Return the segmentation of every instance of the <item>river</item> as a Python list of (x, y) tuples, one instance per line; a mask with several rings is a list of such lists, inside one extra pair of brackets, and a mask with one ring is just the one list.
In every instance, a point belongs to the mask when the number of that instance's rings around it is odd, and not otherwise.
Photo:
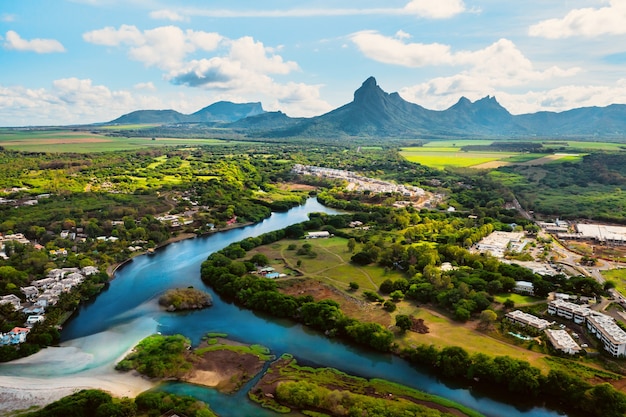
[[(559, 413), (539, 407), (522, 409), (476, 394), (470, 390), (448, 386), (429, 374), (417, 370), (403, 360), (392, 355), (372, 352), (329, 339), (298, 324), (257, 314), (222, 300), (200, 280), (200, 266), (210, 253), (219, 250), (231, 243), (307, 220), (310, 212), (338, 213), (321, 205), (314, 199), (308, 199), (305, 204), (283, 213), (274, 213), (267, 219), (257, 224), (171, 244), (158, 250), (155, 255), (136, 257), (117, 271), (115, 278), (95, 300), (82, 306), (63, 329), (61, 346), (71, 351), (71, 358), (39, 361), (22, 365), (7, 364), (0, 367), (0, 378), (4, 375), (39, 378), (72, 377), (102, 367), (110, 367), (133, 346), (145, 336), (158, 332), (165, 334), (183, 334), (195, 344), (208, 332), (227, 333), (230, 338), (246, 343), (266, 345), (273, 354), (292, 353), (300, 361), (310, 365), (334, 367), (348, 373), (370, 378), (381, 378), (397, 382), (459, 402), (490, 417), (558, 417)], [(168, 384), (162, 389), (193, 395), (208, 402), (222, 417), (261, 416), (276, 415), (249, 402), (243, 391), (233, 396), (223, 395), (213, 390), (186, 384)], [(167, 289), (188, 286), (206, 290), (213, 295), (213, 307), (204, 310), (184, 313), (165, 313), (157, 305), (157, 297)]]

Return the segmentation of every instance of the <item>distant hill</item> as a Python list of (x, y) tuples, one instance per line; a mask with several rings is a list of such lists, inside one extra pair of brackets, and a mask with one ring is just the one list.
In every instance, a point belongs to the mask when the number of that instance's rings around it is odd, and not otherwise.
[(188, 116), (171, 110), (149, 111), (139, 111), (127, 114), (111, 122), (118, 124), (153, 123), (167, 124), (186, 123), (212, 123), (216, 126), (232, 129), (249, 136), (274, 138), (285, 137), (339, 138), (344, 137), (407, 138), (424, 137), (485, 137), (496, 138), (535, 137), (610, 139), (626, 139), (626, 105), (616, 104), (605, 107), (590, 107), (561, 112), (540, 112), (532, 114), (513, 115), (498, 103), (495, 97), (488, 96), (473, 102), (464, 97), (448, 109), (441, 111), (430, 110), (405, 100), (397, 93), (387, 93), (379, 87), (374, 77), (370, 77), (355, 91), (353, 101), (325, 114), (309, 118), (291, 118), (281, 112), (265, 112), (260, 103), (237, 104), (228, 102), (218, 102)]
[(626, 138), (626, 106), (617, 104), (602, 108), (594, 107), (576, 109), (561, 113), (549, 112), (521, 115), (513, 115), (498, 103), (495, 97), (488, 96), (474, 102), (463, 97), (454, 105), (444, 111), (434, 111), (406, 101), (397, 93), (386, 93), (377, 84), (375, 78), (370, 77), (355, 91), (353, 101), (330, 112), (319, 116), (301, 120), (296, 123), (287, 123), (284, 119), (270, 130), (266, 125), (255, 130), (254, 122), (245, 119), (237, 123), (246, 122), (252, 133), (259, 129), (266, 137), (389, 137), (402, 138), (425, 137), (535, 137)]
[(186, 115), (173, 110), (141, 110), (132, 112), (122, 116), (108, 123), (109, 124), (152, 124), (156, 123), (161, 124), (184, 123), (211, 123), (218, 122), (222, 123), (233, 122), (249, 117), (265, 113), (262, 107), (261, 103), (234, 103), (225, 101), (221, 101), (210, 105), (190, 115)]

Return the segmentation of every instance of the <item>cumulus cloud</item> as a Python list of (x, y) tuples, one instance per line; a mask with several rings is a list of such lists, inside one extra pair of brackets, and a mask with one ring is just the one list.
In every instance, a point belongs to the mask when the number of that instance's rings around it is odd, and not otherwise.
[(55, 80), (50, 88), (41, 88), (33, 89), (20, 86), (5, 87), (0, 84), (0, 125), (33, 125), (33, 113), (37, 114), (37, 124), (44, 125), (65, 125), (69, 124), (101, 122), (113, 119), (124, 113), (137, 109), (137, 105), (148, 105), (155, 102), (155, 97), (148, 100), (124, 90), (113, 91), (103, 85), (94, 85), (90, 79), (67, 78)]
[(383, 63), (413, 68), (429, 66), (462, 66), (469, 67), (469, 73), (489, 78), (495, 85), (512, 85), (524, 83), (530, 80), (538, 80), (572, 75), (580, 70), (576, 68), (565, 70), (556, 67), (552, 67), (542, 71), (535, 69), (531, 61), (523, 55), (513, 42), (507, 39), (501, 39), (483, 49), (472, 51), (465, 51), (453, 52), (450, 46), (437, 43), (426, 44), (404, 42), (407, 38), (406, 34), (401, 33), (395, 37), (388, 37), (374, 31), (363, 31), (352, 34), (350, 38), (360, 51), (369, 58)]
[(184, 31), (177, 26), (165, 26), (143, 31), (131, 25), (123, 25), (118, 29), (109, 27), (85, 33), (82, 38), (89, 43), (107, 46), (128, 46), (128, 54), (131, 59), (142, 62), (147, 66), (154, 66), (166, 70), (173, 70), (180, 67), (188, 55), (199, 50), (212, 51), (218, 47), (223, 37), (216, 33), (188, 30)]
[(24, 51), (40, 53), (50, 53), (65, 52), (65, 48), (59, 41), (52, 39), (41, 39), (37, 38), (30, 40), (24, 40), (16, 31), (8, 31), (5, 36), (4, 48), (9, 50)]
[(408, 101), (417, 103), (429, 109), (442, 110), (454, 105), (462, 95), (473, 101), (480, 99), (488, 95), (495, 96), (501, 105), (514, 114), (534, 113), (540, 111), (550, 111), (559, 112), (581, 107), (598, 106), (606, 106), (616, 103), (626, 104), (626, 79), (621, 79), (613, 85), (567, 85), (549, 89), (539, 89), (519, 91), (491, 85), (484, 79), (477, 79), (466, 74), (461, 74), (453, 77), (437, 78), (418, 85), (408, 87), (403, 89), (399, 92), (402, 97)]
[(622, 0), (610, 0), (608, 6), (597, 8), (584, 8), (572, 10), (562, 18), (555, 18), (542, 21), (530, 27), (529, 32), (530, 36), (542, 37), (552, 39), (566, 38), (576, 36), (591, 37), (595, 37), (603, 35), (621, 35), (626, 34), (626, 3)]
[(435, 19), (443, 19), (452, 17), (465, 11), (465, 6), (463, 0), (438, 0), (434, 1), (430, 0), (413, 0), (403, 8), (409, 13), (420, 16)]
[(139, 90), (143, 90), (156, 91), (156, 88), (152, 82), (145, 82), (143, 83), (138, 83), (133, 86), (134, 89)]
[(168, 20), (178, 22), (186, 21), (188, 19), (177, 12), (170, 10), (158, 10), (150, 13), (149, 15), (152, 19), (163, 20)]
[(246, 96), (246, 101), (261, 100), (271, 107), (271, 103), (284, 104), (283, 110), (297, 116), (311, 116), (316, 112), (329, 110), (329, 105), (321, 100), (319, 96), (320, 85), (315, 86), (295, 83), (279, 83), (273, 77), (287, 75), (300, 69), (296, 62), (283, 59), (278, 53), (283, 47), (269, 47), (249, 36), (236, 39), (228, 39), (218, 34), (200, 31), (183, 30), (175, 26), (167, 26), (141, 31), (134, 26), (124, 25), (118, 28), (108, 27), (86, 33), (82, 36), (88, 42), (105, 46), (126, 48), (129, 58), (163, 70), (163, 77), (172, 84), (213, 91), (227, 101)]

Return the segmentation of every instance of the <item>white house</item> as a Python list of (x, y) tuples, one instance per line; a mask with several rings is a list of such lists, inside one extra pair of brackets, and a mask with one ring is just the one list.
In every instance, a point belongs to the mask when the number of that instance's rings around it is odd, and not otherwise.
[(578, 353), (581, 351), (581, 347), (578, 344), (570, 335), (566, 330), (558, 330), (546, 329), (545, 332), (549, 340), (552, 344), (554, 348), (568, 354), (573, 355)]
[(0, 296), (0, 305), (9, 304), (13, 306), (16, 311), (20, 310), (21, 306), (21, 302), (20, 298), (13, 294), (7, 294), (9, 295)]
[(327, 231), (319, 231), (317, 232), (308, 232), (306, 237), (307, 239), (324, 238), (328, 238), (331, 236), (329, 232)]
[(534, 287), (532, 282), (524, 281), (516, 281), (516, 285), (514, 289), (514, 291), (519, 293), (533, 295), (534, 293)]

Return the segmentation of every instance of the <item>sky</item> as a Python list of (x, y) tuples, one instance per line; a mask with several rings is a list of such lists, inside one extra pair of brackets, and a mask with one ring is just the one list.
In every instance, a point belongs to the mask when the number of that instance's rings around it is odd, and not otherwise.
[(103, 123), (135, 110), (173, 109), (187, 115), (222, 99), (236, 103), (261, 102), (266, 111), (282, 111), (292, 117), (318, 116), (352, 101), (354, 91), (371, 75), (385, 92), (397, 92), (406, 100), (434, 110), (445, 110), (464, 96), (473, 101), (492, 95), (513, 114), (568, 110), (580, 107), (626, 104), (626, 0), (315, 0), (311, 1), (267, 0), (0, 0), (0, 126), (34, 126)]

